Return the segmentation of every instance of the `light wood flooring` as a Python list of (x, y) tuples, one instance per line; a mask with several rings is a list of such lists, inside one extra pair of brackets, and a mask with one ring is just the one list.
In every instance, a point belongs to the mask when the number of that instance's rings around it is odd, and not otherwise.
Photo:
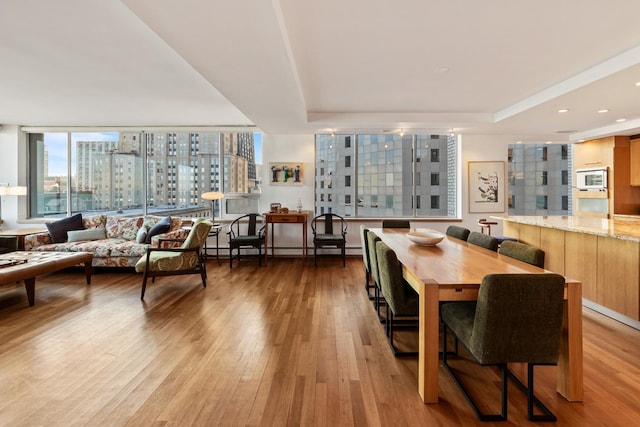
[[(82, 270), (71, 269), (37, 278), (35, 307), (29, 307), (23, 285), (0, 286), (0, 426), (216, 426), (221, 425), (416, 426), (527, 425), (525, 396), (514, 386), (510, 386), (508, 423), (480, 423), (443, 367), (440, 371), (440, 404), (424, 405), (417, 394), (417, 360), (393, 358), (383, 330), (364, 291), (364, 274), (361, 258), (349, 258), (345, 269), (337, 258), (321, 258), (316, 269), (308, 259), (271, 259), (266, 267), (258, 268), (256, 260), (246, 259), (230, 270), (226, 261), (208, 261), (208, 287), (203, 289), (198, 276), (161, 277), (149, 284), (144, 302), (139, 299), (141, 277), (130, 270), (101, 269), (94, 274), (91, 286), (86, 285)], [(640, 426), (640, 332), (585, 309), (584, 318), (585, 400), (581, 403), (570, 403), (555, 392), (555, 367), (536, 368), (536, 393), (559, 417), (558, 425), (585, 426)], [(464, 358), (453, 362), (466, 382), (491, 411), (499, 409), (499, 377), (492, 368), (479, 368)], [(401, 331), (400, 343), (404, 348), (417, 347), (416, 331)]]

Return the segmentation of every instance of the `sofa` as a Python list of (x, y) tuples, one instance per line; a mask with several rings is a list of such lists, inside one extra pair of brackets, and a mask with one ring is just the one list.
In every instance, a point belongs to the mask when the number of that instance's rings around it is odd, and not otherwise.
[(189, 231), (183, 228), (182, 218), (176, 217), (164, 217), (151, 215), (134, 217), (115, 217), (104, 215), (95, 215), (90, 217), (82, 218), (80, 213), (71, 217), (47, 224), (48, 231), (32, 234), (25, 236), (25, 251), (89, 252), (93, 254), (92, 266), (97, 267), (134, 267), (139, 259), (144, 255), (149, 246), (158, 247), (159, 238), (180, 239), (185, 239)]

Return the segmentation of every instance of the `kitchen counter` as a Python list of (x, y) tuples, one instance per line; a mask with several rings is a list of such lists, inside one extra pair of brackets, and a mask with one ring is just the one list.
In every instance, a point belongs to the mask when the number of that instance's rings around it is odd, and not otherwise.
[(568, 231), (577, 232), (640, 242), (640, 217), (634, 216), (617, 216), (612, 219), (602, 219), (590, 217), (570, 216), (492, 216), (492, 218), (515, 223), (530, 225)]

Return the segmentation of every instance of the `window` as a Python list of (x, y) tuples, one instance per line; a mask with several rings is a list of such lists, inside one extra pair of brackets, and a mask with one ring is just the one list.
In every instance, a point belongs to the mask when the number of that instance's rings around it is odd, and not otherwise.
[[(251, 193), (256, 184), (255, 145), (253, 133), (232, 133), (176, 131), (159, 133), (122, 131), (118, 132), (71, 133), (61, 132), (29, 133), (29, 157), (30, 217), (62, 217), (79, 211), (89, 215), (104, 213), (112, 215), (139, 215), (147, 213), (193, 216), (210, 216), (212, 203), (200, 198), (200, 194), (209, 191), (222, 191), (226, 193)], [(227, 212), (234, 208), (234, 200), (225, 200)], [(218, 202), (216, 216), (220, 216), (222, 206)]]
[[(459, 172), (457, 168), (458, 138), (447, 135), (398, 135), (394, 134), (376, 135), (316, 135), (316, 171), (325, 170), (337, 177), (339, 185), (331, 191), (341, 194), (333, 204), (316, 197), (316, 214), (331, 207), (332, 211), (344, 216), (373, 217), (456, 217), (457, 200), (456, 187)], [(323, 175), (316, 173), (316, 193), (328, 193), (327, 189), (322, 188)], [(428, 203), (420, 205), (420, 197), (427, 197), (429, 201), (435, 195), (438, 202), (433, 204), (434, 208)], [(355, 205), (338, 204), (338, 200), (358, 200)], [(420, 185), (422, 176), (428, 177), (425, 186)], [(355, 144), (346, 144), (347, 137)]]
[(440, 207), (440, 197), (437, 195), (433, 195), (435, 196), (431, 196), (431, 209), (439, 209)]

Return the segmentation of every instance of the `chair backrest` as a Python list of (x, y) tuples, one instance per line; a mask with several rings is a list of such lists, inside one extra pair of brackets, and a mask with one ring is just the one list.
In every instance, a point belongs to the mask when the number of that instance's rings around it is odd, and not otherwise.
[(370, 231), (362, 223), (360, 226), (360, 235), (363, 261), (366, 271), (371, 272), (369, 258), (369, 249), (367, 243), (367, 233)]
[(564, 278), (558, 274), (547, 273), (543, 274), (491, 274), (484, 277), (479, 291), (472, 332), (468, 342), (469, 350), (481, 364), (492, 364), (512, 362), (527, 362), (537, 364), (555, 364), (558, 359), (561, 336), (563, 310)]
[(418, 314), (417, 298), (411, 298), (410, 292), (415, 293), (405, 281), (402, 272), (402, 266), (397, 257), (396, 253), (382, 241), (375, 242), (379, 277), (380, 283), (380, 287), (387, 303), (395, 315), (413, 316)]
[(498, 249), (499, 243), (498, 239), (490, 235), (476, 232), (471, 232), (467, 238), (467, 242), (475, 245), (480, 246), (493, 251), (497, 251)]
[[(343, 237), (346, 233), (347, 229), (347, 224), (346, 220), (342, 217), (336, 214), (332, 213), (327, 213), (316, 216), (312, 221), (311, 224), (313, 234), (325, 234), (329, 235), (333, 234), (341, 234)], [(324, 232), (317, 232), (317, 222), (324, 219)], [(334, 233), (334, 221), (339, 225), (339, 229)]]
[[(264, 233), (265, 223), (265, 219), (262, 215), (255, 213), (250, 213), (235, 219), (229, 226), (229, 232), (231, 238), (242, 235), (253, 236), (259, 236)], [(247, 224), (247, 229), (245, 234), (240, 232), (241, 226), (246, 220)]]
[(371, 275), (373, 278), (375, 283), (379, 285), (380, 282), (378, 266), (376, 251), (376, 243), (382, 240), (373, 232), (369, 231), (367, 234), (367, 243), (369, 251), (369, 258), (371, 271)]
[(453, 237), (466, 241), (470, 233), (470, 230), (463, 227), (452, 225), (450, 225), (446, 230), (446, 234)]
[(408, 220), (394, 219), (384, 219), (382, 222), (382, 228), (410, 228), (410, 221)]
[(202, 248), (205, 243), (212, 226), (212, 222), (206, 219), (202, 218), (197, 218), (193, 223), (190, 231), (187, 237), (183, 243), (181, 247), (184, 249)]
[(534, 246), (519, 242), (509, 241), (503, 241), (500, 246), (499, 253), (522, 261), (541, 268), (544, 268), (544, 263), (545, 255), (544, 251)]

